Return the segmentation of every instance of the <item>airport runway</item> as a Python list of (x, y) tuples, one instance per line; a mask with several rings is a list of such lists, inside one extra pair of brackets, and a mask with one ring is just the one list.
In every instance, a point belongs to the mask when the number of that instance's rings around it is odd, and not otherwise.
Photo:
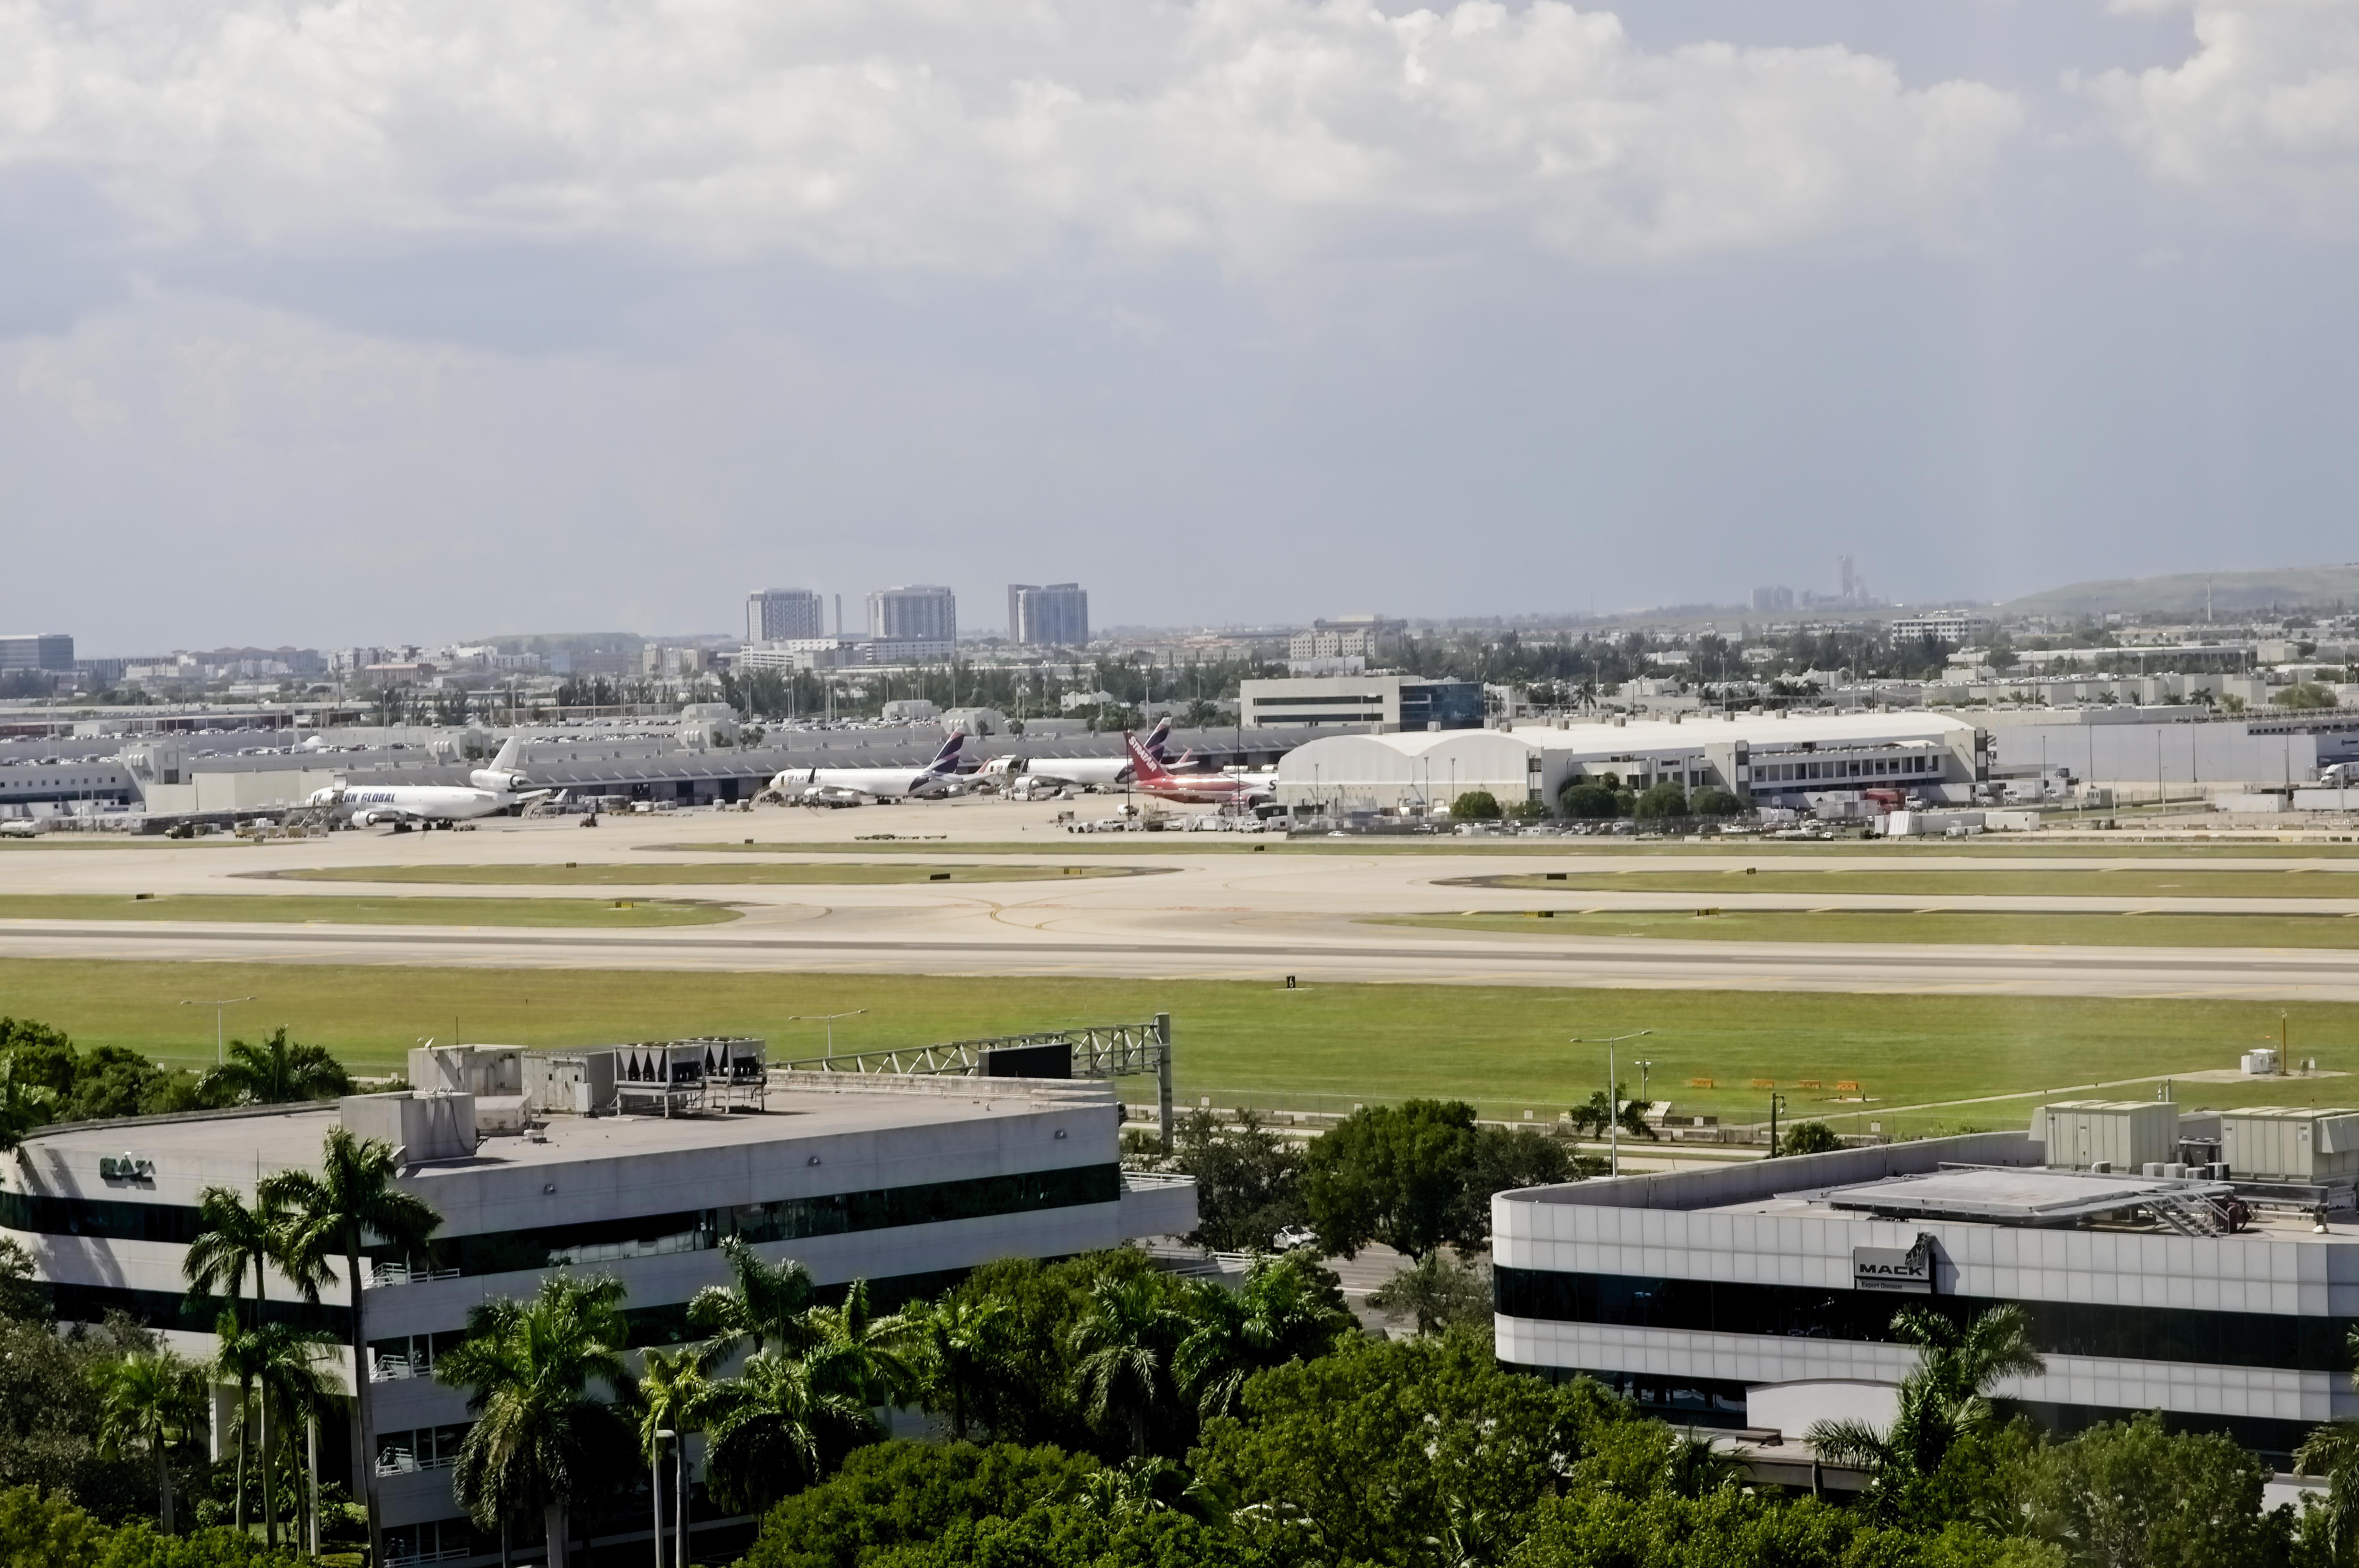
[[(1579, 841), (1537, 843), (1528, 857), (1453, 853), (1306, 855), (1162, 851), (1147, 835), (1122, 843), (1119, 860), (1170, 867), (1174, 875), (1005, 883), (582, 886), (291, 881), (255, 874), (332, 865), (745, 862), (744, 852), (693, 851), (690, 843), (817, 837), (812, 854), (883, 860), (853, 831), (960, 829), (959, 840), (1023, 843), (1024, 860), (1106, 864), (1106, 851), (1048, 829), (1050, 806), (964, 802), (820, 816), (782, 810), (616, 820), (592, 832), (560, 822), (495, 822), (475, 832), (396, 836), (364, 832), (255, 847), (11, 848), (0, 855), (0, 892), (383, 895), (709, 898), (743, 907), (745, 918), (719, 926), (619, 930), (0, 920), (0, 957), (505, 967), (1123, 976), (1301, 982), (1407, 981), (1501, 985), (2359, 1000), (2359, 950), (2209, 950), (1696, 941), (1545, 936), (1369, 924), (1364, 915), (1542, 908), (1693, 909), (1701, 895), (1509, 890), (1438, 885), (1446, 879), (1517, 871), (1628, 868), (1627, 852), (1582, 855)], [(2302, 879), (2331, 889), (2352, 875), (2354, 897), (2270, 900), (1928, 897), (1901, 894), (1709, 895), (1718, 907), (2359, 911), (2359, 873)], [(1684, 857), (1670, 864), (1694, 871), (1760, 862), (1739, 849), (1727, 857)], [(954, 839), (925, 848), (942, 863), (977, 860)], [(1911, 857), (1910, 865), (1989, 867), (1986, 859)], [(2095, 855), (2040, 863), (2060, 870), (2126, 863)]]

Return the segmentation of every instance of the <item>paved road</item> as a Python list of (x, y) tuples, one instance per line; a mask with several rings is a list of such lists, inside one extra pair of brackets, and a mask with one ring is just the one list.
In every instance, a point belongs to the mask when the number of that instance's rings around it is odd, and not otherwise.
[[(1170, 876), (995, 883), (665, 887), (327, 883), (279, 881), (255, 873), (334, 865), (634, 863), (745, 857), (687, 848), (698, 842), (824, 832), (834, 854), (877, 856), (852, 830), (956, 828), (965, 840), (1038, 841), (1024, 858), (1105, 863), (1049, 826), (1050, 807), (968, 802), (820, 816), (788, 812), (614, 821), (592, 833), (560, 823), (498, 823), (469, 834), (338, 834), (327, 839), (239, 848), (14, 849), (0, 854), (0, 892), (201, 892), (276, 897), (395, 892), (455, 897), (708, 896), (743, 907), (745, 918), (722, 926), (603, 932), (563, 930), (0, 920), (0, 956), (394, 964), (1122, 976), (1316, 982), (1362, 980), (1560, 986), (2359, 1000), (2359, 952), (1704, 942), (1546, 936), (1369, 924), (1369, 914), (1568, 907), (1693, 908), (1699, 895), (1538, 892), (1442, 885), (1446, 879), (1508, 870), (1631, 864), (1627, 855), (1580, 855), (1577, 846), (1537, 845), (1529, 861), (1472, 854), (1268, 855), (1160, 851), (1147, 839), (1121, 858), (1173, 868)], [(1712, 894), (1720, 907), (2253, 908), (2256, 901), (2080, 899)], [(2267, 900), (2291, 911), (2359, 910), (2359, 899)], [(944, 860), (977, 860), (953, 840), (939, 847)], [(1923, 863), (1988, 868), (1988, 860), (1928, 858)], [(1686, 858), (1680, 869), (1709, 870), (1719, 858)]]

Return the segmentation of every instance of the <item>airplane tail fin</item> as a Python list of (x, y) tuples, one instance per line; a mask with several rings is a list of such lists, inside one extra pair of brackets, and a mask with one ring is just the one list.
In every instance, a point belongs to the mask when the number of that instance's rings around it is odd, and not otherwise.
[(520, 763), (523, 746), (521, 736), (511, 734), (488, 766), (491, 771), (504, 771), (515, 769)]
[(946, 739), (929, 766), (929, 771), (939, 773), (955, 773), (965, 737), (963, 731), (953, 731)]
[(1158, 720), (1144, 743), (1144, 748), (1147, 754), (1159, 762), (1167, 761), (1167, 748), (1172, 725), (1170, 718), (1167, 715)]
[(1169, 775), (1160, 762), (1147, 752), (1135, 736), (1125, 732), (1125, 742), (1133, 764), (1136, 782), (1144, 784), (1155, 784), (1169, 782)]

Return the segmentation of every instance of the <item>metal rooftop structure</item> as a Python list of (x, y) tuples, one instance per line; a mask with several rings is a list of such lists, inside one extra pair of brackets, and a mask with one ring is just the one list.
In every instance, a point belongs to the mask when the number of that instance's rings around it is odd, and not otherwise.
[(2224, 1235), (2241, 1229), (2250, 1217), (2230, 1182), (2038, 1168), (1945, 1165), (1929, 1173), (1901, 1175), (1779, 1196), (1885, 1218), (1963, 1220), (2020, 1227), (2061, 1227), (2102, 1219), (2134, 1222), (2144, 1217), (2161, 1227), (2189, 1235)]

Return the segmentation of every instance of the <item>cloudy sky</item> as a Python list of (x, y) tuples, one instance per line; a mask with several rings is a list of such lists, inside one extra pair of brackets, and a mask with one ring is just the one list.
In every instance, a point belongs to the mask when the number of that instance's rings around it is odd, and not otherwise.
[(973, 627), (1000, 622), (1007, 580), (1082, 579), (1100, 623), (1239, 622), (1335, 612), (1517, 613), (1738, 598), (1758, 581), (1830, 589), (1838, 552), (1897, 599), (1997, 598), (2081, 577), (2353, 559), (2359, 483), (2359, 0), (1650, 0), (1625, 10), (1473, 0), (1436, 10), (1311, 0), (0, 0), (0, 630), (71, 629), (91, 654), (282, 640), (321, 645), (538, 629), (723, 630), (749, 587), (952, 583)]

